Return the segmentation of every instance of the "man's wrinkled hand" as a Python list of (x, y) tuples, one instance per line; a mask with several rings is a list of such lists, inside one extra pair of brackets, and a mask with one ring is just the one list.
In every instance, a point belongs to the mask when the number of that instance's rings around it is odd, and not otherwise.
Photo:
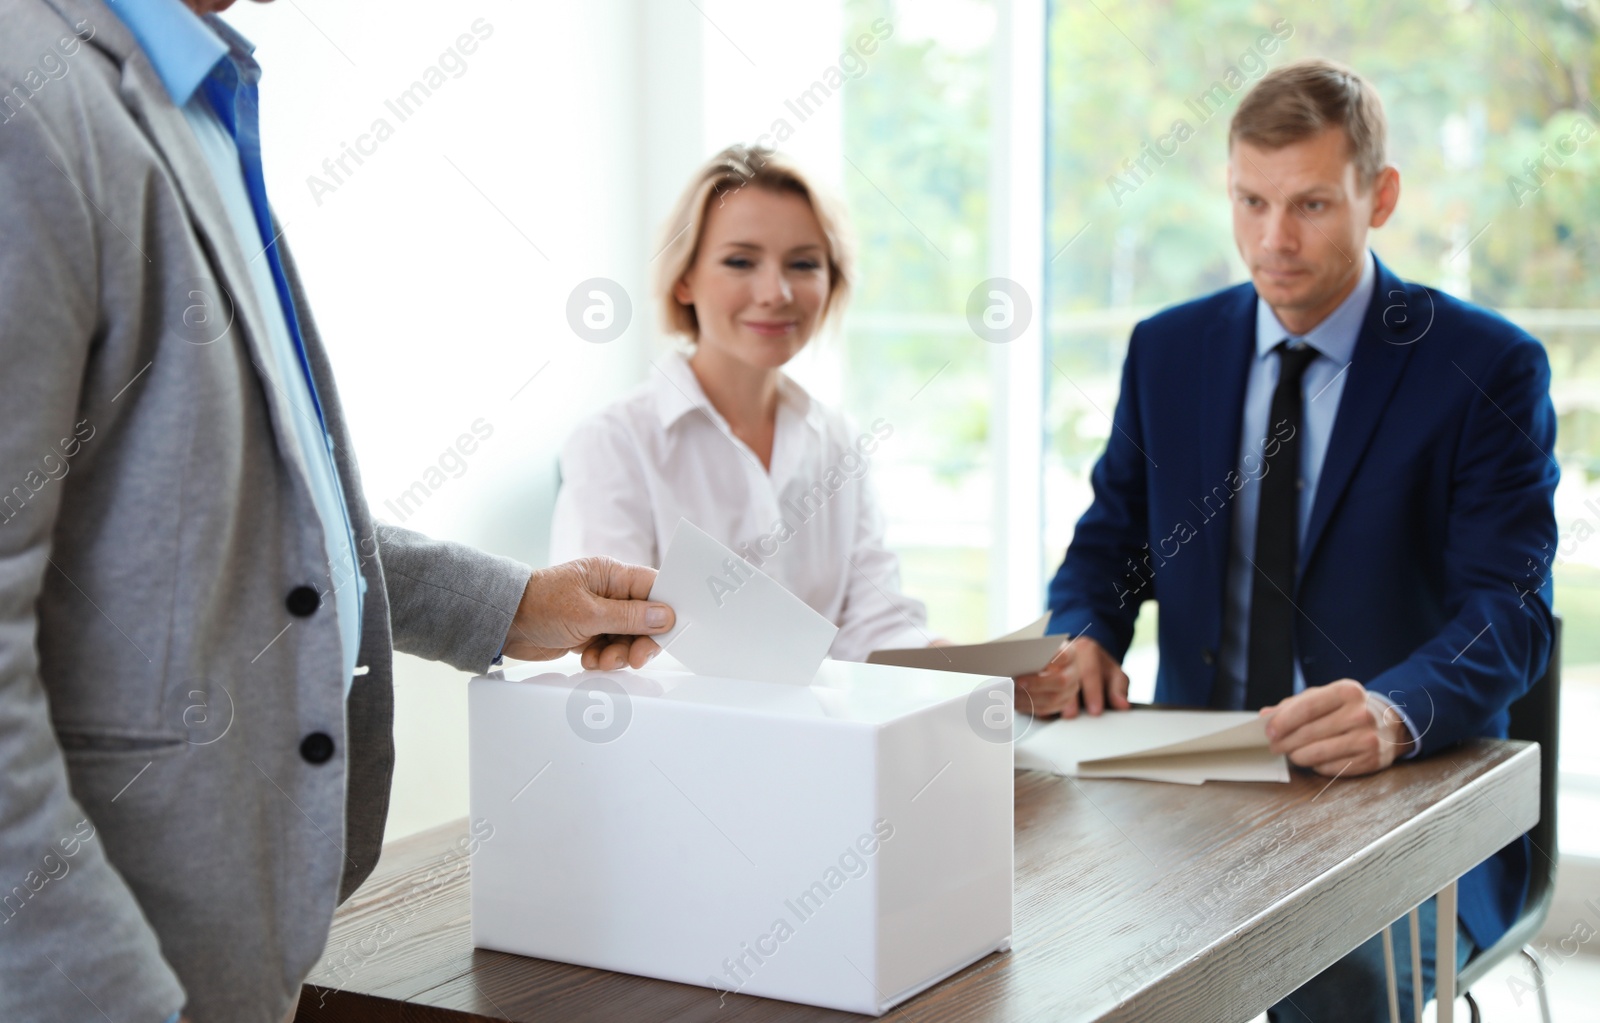
[(1361, 683), (1353, 679), (1343, 679), (1324, 685), (1311, 687), (1260, 712), (1267, 719), (1266, 732), (1274, 753), (1287, 754), (1291, 762), (1325, 776), (1369, 774), (1384, 769), (1411, 750), (1414, 740), (1403, 720), (1391, 705), (1372, 695)]
[(507, 637), (504, 655), (518, 660), (548, 660), (581, 650), (584, 669), (613, 670), (628, 665), (639, 669), (661, 649), (652, 637), (671, 630), (676, 616), (668, 605), (647, 600), (657, 572), (650, 568), (625, 564), (606, 557), (589, 557), (532, 572)]
[(1125, 711), (1130, 705), (1128, 698), (1129, 680), (1115, 659), (1093, 639), (1080, 636), (1064, 642), (1043, 670), (1039, 672), (1017, 676), (1015, 682), (1018, 690), (1017, 707), (1019, 711), (1029, 711), (1036, 716), (1059, 715), (1069, 718), (1076, 717), (1080, 706), (1092, 715), (1098, 715), (1107, 707)]

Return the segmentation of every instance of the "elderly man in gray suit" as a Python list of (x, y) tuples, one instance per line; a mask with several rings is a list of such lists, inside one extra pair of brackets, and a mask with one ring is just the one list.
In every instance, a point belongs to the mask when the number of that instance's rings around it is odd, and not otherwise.
[(586, 667), (642, 666), (673, 619), (669, 608), (646, 601), (654, 572), (596, 558), (540, 570), (371, 520), (324, 348), (265, 198), (250, 45), (214, 16), (228, 0), (5, 0), (0, 7), (0, 546), (0, 1020), (279, 1021), (292, 1014), (302, 981), (322, 953), (334, 908), (371, 872), (381, 845), (393, 762), (391, 660), (396, 649), (480, 672), (500, 656), (539, 660), (582, 649)]

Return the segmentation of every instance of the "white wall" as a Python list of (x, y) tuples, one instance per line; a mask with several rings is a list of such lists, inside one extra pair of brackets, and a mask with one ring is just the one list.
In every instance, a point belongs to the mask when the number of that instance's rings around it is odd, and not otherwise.
[[(464, 5), (297, 0), (295, 4), (238, 4), (227, 17), (258, 44), (269, 191), (303, 270), (348, 409), (369, 501), (378, 517), (543, 565), (546, 557), (555, 450), (582, 410), (619, 392), (641, 377), (642, 280), (647, 233), (643, 212), (639, 23), (634, 3), (532, 4), (487, 0)], [(465, 676), (446, 667), (403, 656), (397, 665), (397, 767), (388, 834), (394, 838), (467, 813)], [(610, 344), (590, 344), (567, 328), (566, 298), (578, 281), (598, 275), (618, 280), (634, 298), (634, 326)], [(403, 516), (388, 507), (480, 417), (494, 432), (426, 501)], [(479, 20), (493, 33), (403, 121), (385, 105), (411, 86)], [(394, 132), (329, 192), (314, 197), (309, 176), (332, 182), (321, 166), (370, 129), (376, 118), (386, 119)]]
[[(556, 450), (579, 417), (642, 380), (659, 345), (646, 274), (661, 222), (692, 169), (716, 148), (766, 131), (784, 97), (806, 87), (837, 55), (837, 4), (797, 20), (790, 5), (707, 0), (593, 0), (578, 5), (479, 0), (463, 5), (366, 0), (297, 0), (292, 4), (236, 4), (226, 18), (255, 42), (261, 64), (264, 150), (270, 196), (301, 267), (340, 382), (370, 503), (378, 517), (542, 565), (546, 561)], [(390, 839), (467, 814), (465, 675), (403, 655), (396, 667), (396, 773), (388, 835)], [(567, 325), (567, 298), (577, 284), (595, 276), (618, 281), (631, 299), (632, 323), (617, 340), (599, 345), (579, 338)], [(399, 498), (479, 418), (494, 434), (459, 465), (447, 455), (449, 476), (421, 505), (400, 506)], [(794, 150), (837, 173), (838, 103), (797, 132)], [(403, 117), (391, 106), (434, 66), (444, 81)], [(476, 51), (463, 56), (456, 42), (477, 24)], [(363, 160), (324, 167), (360, 144)], [(377, 140), (379, 118), (393, 134)]]

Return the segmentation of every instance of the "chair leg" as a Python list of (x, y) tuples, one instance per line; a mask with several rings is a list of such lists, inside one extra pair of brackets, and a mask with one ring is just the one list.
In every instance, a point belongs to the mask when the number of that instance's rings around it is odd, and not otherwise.
[[(1436, 904), (1436, 1009), (1438, 1023), (1454, 1023), (1454, 1010), (1457, 993), (1456, 977), (1457, 897), (1457, 885), (1454, 880), (1438, 893)], [(1422, 1020), (1419, 1012), (1418, 1023)]]
[(1534, 978), (1543, 1023), (1552, 1023), (1545, 978), (1538, 960), (1528, 947), (1524, 946), (1521, 952), (1528, 962)]
[(1412, 989), (1414, 1004), (1413, 1020), (1420, 1023), (1424, 1006), (1423, 993), (1423, 975), (1421, 955), (1420, 924), (1419, 907), (1413, 907), (1409, 914), (1409, 918), (1412, 980)]
[(1400, 1023), (1395, 961), (1394, 957), (1393, 938), (1390, 925), (1385, 927), (1382, 932), (1386, 979), (1386, 984), (1390, 1023)]
[(1470, 991), (1463, 991), (1462, 996), (1468, 1004), (1470, 1016), (1470, 1023), (1482, 1023), (1481, 1012), (1473, 996)]

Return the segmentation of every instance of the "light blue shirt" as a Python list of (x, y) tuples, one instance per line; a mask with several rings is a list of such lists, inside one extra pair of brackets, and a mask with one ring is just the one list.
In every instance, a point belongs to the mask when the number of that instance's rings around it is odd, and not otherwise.
[[(1281, 362), (1274, 349), (1287, 338), (1294, 338), (1264, 299), (1257, 297), (1255, 353), (1246, 387), (1239, 446), (1238, 473), (1246, 481), (1235, 497), (1227, 568), (1223, 631), (1217, 684), (1227, 694), (1226, 706), (1241, 708), (1245, 703), (1254, 551), (1263, 471), (1262, 442), (1268, 436), (1271, 401), (1278, 382)], [(1356, 289), (1326, 318), (1301, 339), (1319, 352), (1302, 376), (1303, 418), (1299, 436), (1298, 534), (1301, 552), (1319, 478), (1351, 361), (1376, 283), (1375, 260), (1369, 249)], [(1298, 694), (1306, 685), (1297, 652), (1294, 665), (1294, 689)]]
[[(261, 371), (288, 406), (296, 450), (291, 454), (303, 467), (323, 533), (328, 561), (328, 580), (306, 580), (325, 595), (331, 590), (334, 600), (326, 612), (336, 614), (345, 669), (343, 683), (348, 694), (359, 654), (361, 607), (366, 584), (359, 571), (356, 546), (333, 455), (333, 449), (305, 361), (291, 297), (280, 283), (275, 238), (265, 234), (261, 225), (271, 218), (253, 199), (240, 149), (202, 85), (215, 74), (227, 85), (253, 87), (261, 71), (251, 55), (254, 46), (214, 15), (203, 20), (178, 0), (113, 0), (111, 7), (137, 39), (174, 102), (181, 109), (208, 164), (250, 276), (250, 282), (267, 330), (263, 346), (268, 358)], [(253, 119), (246, 129), (255, 135)]]

